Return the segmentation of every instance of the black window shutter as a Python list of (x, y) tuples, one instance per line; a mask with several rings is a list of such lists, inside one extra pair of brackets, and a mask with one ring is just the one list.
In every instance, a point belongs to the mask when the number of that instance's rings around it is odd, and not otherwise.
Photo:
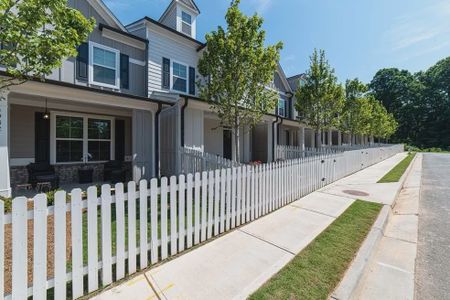
[(124, 161), (125, 157), (125, 121), (123, 120), (115, 120), (115, 160), (122, 161)]
[(44, 119), (44, 113), (40, 112), (36, 112), (35, 115), (35, 162), (43, 162), (50, 163), (50, 123), (49, 119)]
[(120, 56), (120, 72), (121, 88), (125, 89), (129, 89), (129, 56), (121, 53)]
[(77, 79), (86, 80), (88, 79), (88, 74), (89, 54), (89, 47), (87, 43), (82, 43), (78, 48), (78, 55), (76, 61), (76, 75)]
[(163, 58), (162, 77), (162, 88), (165, 89), (170, 89), (170, 75), (171, 77), (170, 70), (170, 59), (166, 58)]
[(191, 67), (189, 69), (189, 94), (194, 95), (196, 94), (196, 85), (195, 81), (196, 77), (196, 72), (195, 68)]

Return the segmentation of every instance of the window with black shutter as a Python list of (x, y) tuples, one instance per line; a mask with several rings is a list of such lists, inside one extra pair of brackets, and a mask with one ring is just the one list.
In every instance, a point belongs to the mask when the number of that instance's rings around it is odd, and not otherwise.
[(166, 58), (163, 58), (162, 77), (162, 88), (167, 90), (170, 89), (170, 59)]
[(129, 56), (124, 54), (120, 54), (120, 72), (121, 88), (125, 89), (129, 89)]
[(194, 95), (196, 94), (196, 85), (195, 81), (196, 77), (196, 72), (195, 68), (191, 67), (189, 69), (189, 94)]
[(89, 48), (88, 43), (82, 43), (78, 48), (78, 55), (76, 61), (76, 75), (77, 79), (82, 80), (87, 80), (88, 78), (89, 53)]

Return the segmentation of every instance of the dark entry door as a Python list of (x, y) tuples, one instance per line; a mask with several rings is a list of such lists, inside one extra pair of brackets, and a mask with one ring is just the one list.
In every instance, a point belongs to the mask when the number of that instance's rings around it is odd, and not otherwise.
[(228, 129), (224, 129), (223, 132), (223, 157), (227, 159), (232, 160), (232, 131)]

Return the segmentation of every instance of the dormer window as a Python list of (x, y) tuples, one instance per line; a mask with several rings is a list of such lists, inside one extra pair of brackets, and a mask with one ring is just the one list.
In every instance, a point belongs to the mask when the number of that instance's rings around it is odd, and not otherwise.
[(183, 11), (182, 12), (182, 32), (187, 35), (192, 36), (192, 16), (189, 14)]

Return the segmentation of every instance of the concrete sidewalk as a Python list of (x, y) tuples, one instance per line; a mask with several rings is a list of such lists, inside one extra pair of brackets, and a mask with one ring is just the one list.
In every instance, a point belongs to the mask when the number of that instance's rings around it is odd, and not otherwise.
[(400, 186), (396, 184), (389, 184), (378, 189), (373, 186), (377, 181), (407, 155), (402, 153), (367, 169), (350, 176), (305, 197), (273, 213), (240, 228), (217, 239), (134, 278), (95, 297), (97, 299), (245, 299), (276, 273), (325, 229), (357, 199), (368, 199), (386, 203), (394, 200)]
[[(384, 299), (388, 300), (401, 299), (414, 299), (414, 274), (417, 249), (418, 225), (418, 209), (421, 179), (422, 161), (422, 155), (418, 154), (412, 165), (411, 170), (407, 176), (405, 183), (396, 201), (393, 210), (389, 209), (389, 214), (387, 225), (382, 230), (382, 236), (374, 250), (370, 259), (366, 262), (364, 270), (359, 280), (351, 291), (343, 291), (344, 286), (335, 291), (333, 298), (341, 300), (348, 299)], [(346, 278), (348, 275), (354, 266), (352, 266), (347, 273)], [(348, 284), (346, 289), (350, 288)]]

